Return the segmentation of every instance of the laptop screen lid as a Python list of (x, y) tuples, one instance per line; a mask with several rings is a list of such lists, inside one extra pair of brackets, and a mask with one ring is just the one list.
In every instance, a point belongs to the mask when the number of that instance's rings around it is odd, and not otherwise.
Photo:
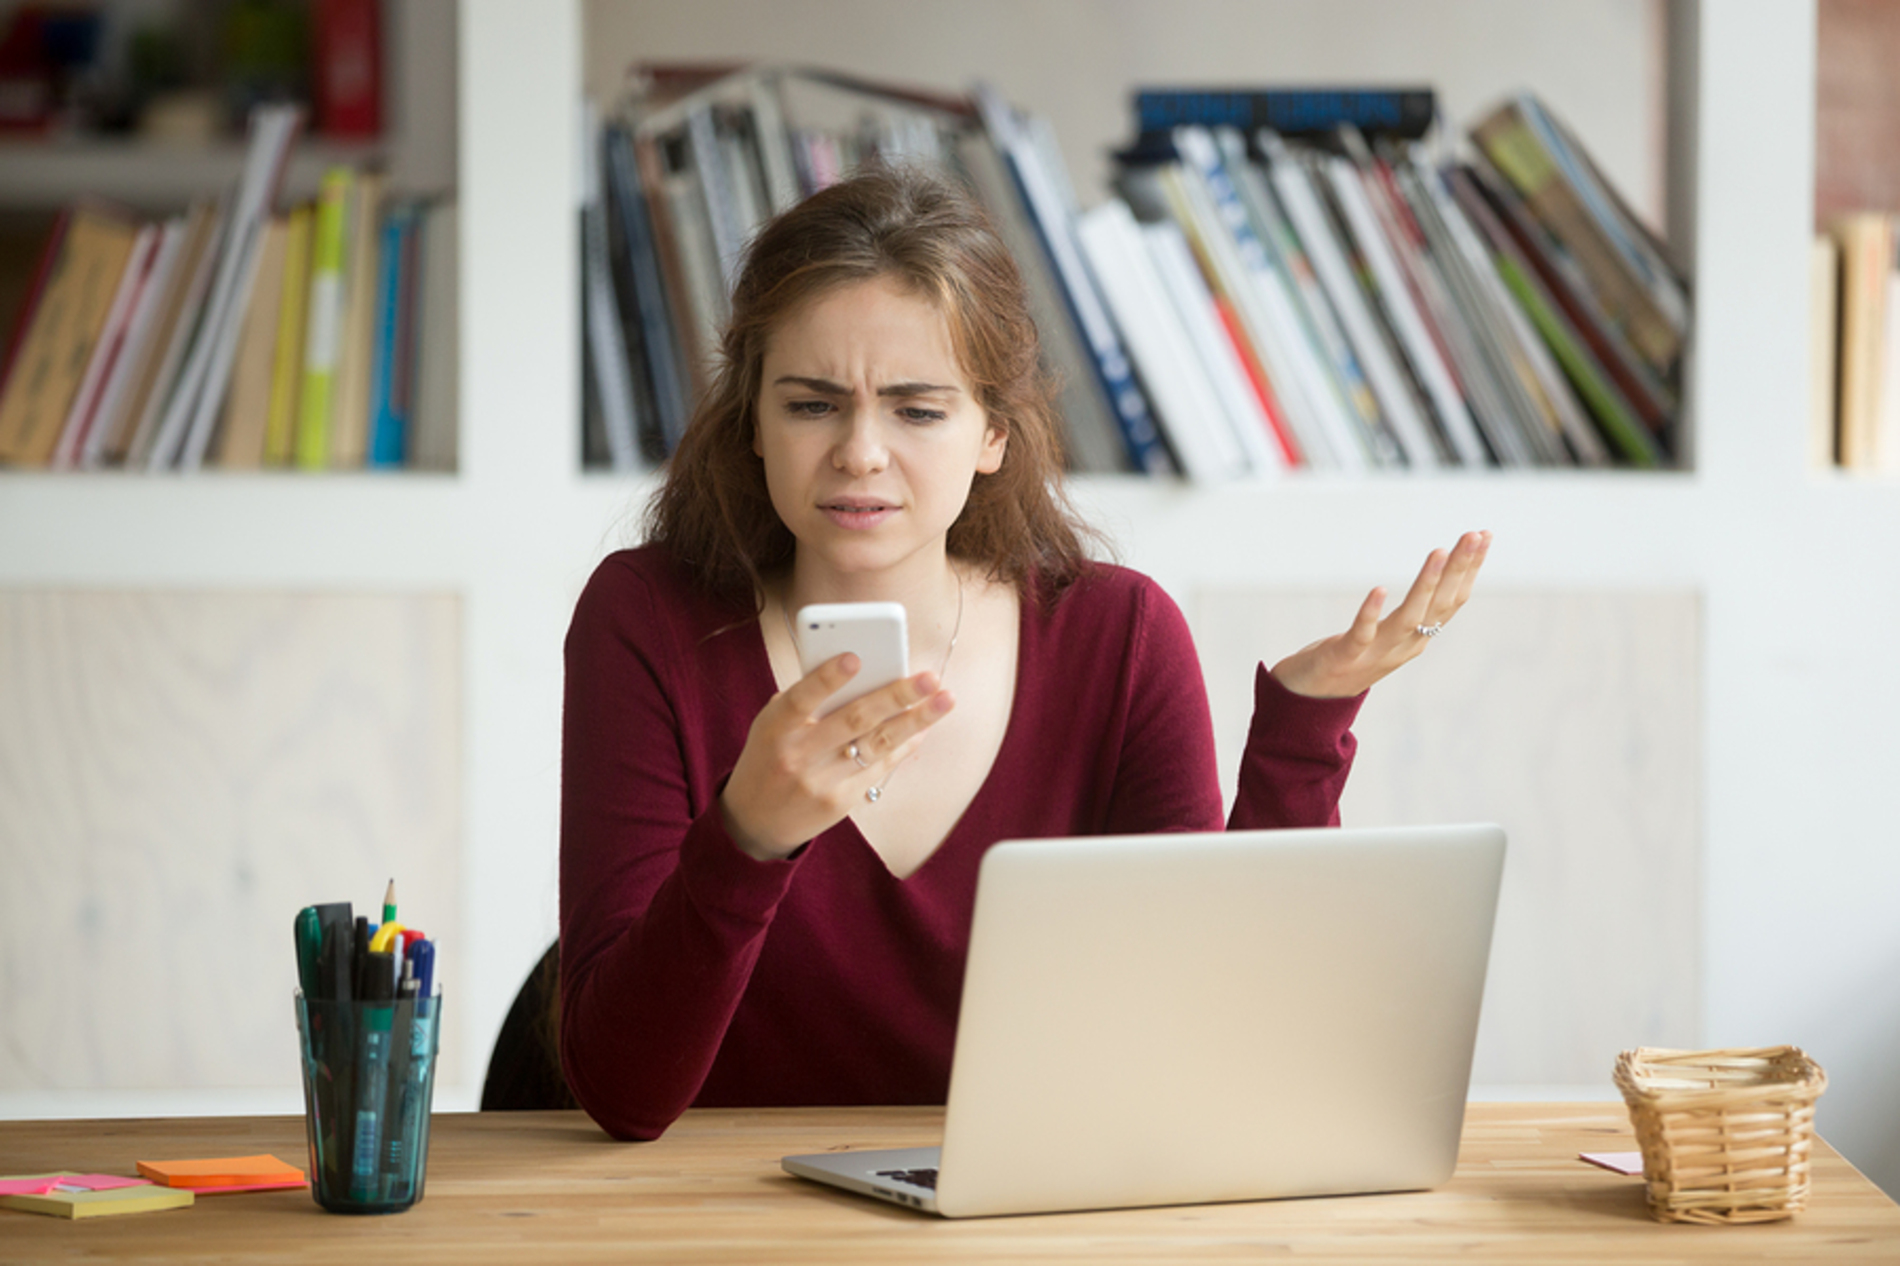
[(1500, 827), (1476, 826), (1180, 834), (1010, 842), (992, 848), (982, 864), (946, 1114), (936, 1207), (948, 1217), (1428, 1188), (1448, 1179), (1455, 1165), (1505, 846)]

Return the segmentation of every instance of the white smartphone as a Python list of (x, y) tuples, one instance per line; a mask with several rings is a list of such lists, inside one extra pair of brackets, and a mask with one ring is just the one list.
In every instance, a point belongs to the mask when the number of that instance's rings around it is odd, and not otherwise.
[(908, 642), (906, 609), (901, 603), (889, 602), (813, 604), (802, 608), (795, 617), (796, 642), (802, 671), (807, 675), (832, 657), (847, 651), (857, 654), (861, 664), (859, 673), (822, 703), (818, 715), (827, 714), (870, 692), (908, 675)]

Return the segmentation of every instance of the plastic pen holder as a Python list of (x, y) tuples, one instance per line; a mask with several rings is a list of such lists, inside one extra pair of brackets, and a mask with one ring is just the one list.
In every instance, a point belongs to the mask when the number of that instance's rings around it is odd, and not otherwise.
[(388, 1002), (309, 999), (298, 990), (296, 999), (312, 1193), (318, 1204), (330, 1212), (364, 1214), (401, 1212), (420, 1200), (424, 1190), (434, 1072), (440, 1025), (441, 995)]

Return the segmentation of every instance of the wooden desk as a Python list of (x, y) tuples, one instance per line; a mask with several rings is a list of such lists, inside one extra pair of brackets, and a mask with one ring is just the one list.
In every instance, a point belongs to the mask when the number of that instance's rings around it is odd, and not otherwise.
[[(945, 1222), (785, 1176), (777, 1163), (784, 1154), (838, 1147), (925, 1145), (940, 1137), (940, 1109), (839, 1109), (691, 1112), (657, 1144), (613, 1144), (578, 1112), (437, 1115), (425, 1199), (408, 1213), (381, 1217), (327, 1215), (303, 1191), (203, 1197), (190, 1209), (78, 1223), (0, 1209), (0, 1262), (83, 1260), (401, 1263), (740, 1262), (1200, 1262), (1296, 1258), (1328, 1262), (1533, 1262), (1660, 1266), (1665, 1263), (1900, 1261), (1900, 1209), (1826, 1145), (1816, 1146), (1812, 1205), (1792, 1222), (1713, 1228), (1653, 1223), (1646, 1213), (1640, 1182), (1575, 1161), (1576, 1152), (1635, 1149), (1622, 1105), (1472, 1104), (1457, 1175), (1436, 1192)], [(135, 1161), (272, 1153), (303, 1167), (306, 1155), (301, 1117), (0, 1123), (0, 1174), (53, 1170), (133, 1174)]]

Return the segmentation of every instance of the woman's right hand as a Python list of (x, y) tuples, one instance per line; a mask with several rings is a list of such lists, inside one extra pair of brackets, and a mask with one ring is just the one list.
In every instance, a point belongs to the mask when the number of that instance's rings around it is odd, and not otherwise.
[(753, 721), (746, 742), (719, 802), (727, 830), (741, 850), (758, 860), (780, 860), (845, 817), (921, 743), (923, 734), (954, 707), (954, 699), (931, 672), (920, 673), (871, 692), (822, 718), (815, 710), (859, 671), (858, 656), (847, 653), (831, 659), (769, 701)]

